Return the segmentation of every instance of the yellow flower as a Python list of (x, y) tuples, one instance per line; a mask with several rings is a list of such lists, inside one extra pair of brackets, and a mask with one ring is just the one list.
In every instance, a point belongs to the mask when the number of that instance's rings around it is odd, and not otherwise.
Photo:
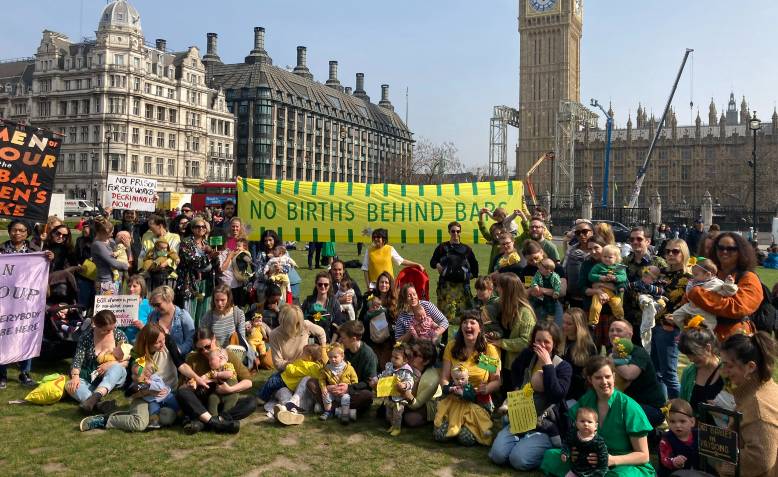
[(704, 322), (704, 318), (700, 315), (695, 315), (694, 317), (690, 319), (688, 323), (685, 325), (685, 329), (692, 329), (699, 328)]

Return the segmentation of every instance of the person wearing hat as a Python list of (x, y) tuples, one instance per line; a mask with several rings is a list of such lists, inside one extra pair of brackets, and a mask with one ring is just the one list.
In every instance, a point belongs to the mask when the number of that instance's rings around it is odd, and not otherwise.
[(700, 241), (705, 234), (704, 229), (704, 223), (701, 217), (700, 217), (695, 220), (694, 227), (688, 231), (686, 237), (686, 241), (690, 251), (694, 251), (698, 250), (699, 245)]

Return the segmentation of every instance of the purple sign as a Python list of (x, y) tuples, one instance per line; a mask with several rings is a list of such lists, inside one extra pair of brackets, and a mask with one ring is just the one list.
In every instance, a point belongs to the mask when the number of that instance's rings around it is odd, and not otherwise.
[(33, 253), (29, 254), (0, 254), (0, 364), (13, 363), (39, 356), (43, 334), (49, 264), (44, 253)]

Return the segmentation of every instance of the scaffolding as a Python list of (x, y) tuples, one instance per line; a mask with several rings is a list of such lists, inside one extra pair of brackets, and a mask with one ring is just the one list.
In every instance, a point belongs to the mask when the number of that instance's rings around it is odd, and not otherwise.
[(503, 105), (498, 106), (494, 106), (493, 113), (490, 123), (489, 173), (490, 177), (508, 179), (507, 154), (507, 126), (519, 128), (519, 113), (516, 109)]
[(555, 158), (553, 171), (552, 206), (558, 208), (573, 207), (575, 203), (575, 147), (576, 133), (583, 127), (596, 128), (598, 115), (593, 112), (578, 102), (562, 100), (559, 105), (559, 109), (556, 114), (555, 129)]

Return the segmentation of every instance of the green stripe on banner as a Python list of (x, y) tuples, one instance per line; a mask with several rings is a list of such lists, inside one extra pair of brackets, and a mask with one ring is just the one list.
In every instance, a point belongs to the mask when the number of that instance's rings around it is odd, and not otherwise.
[(353, 231), (352, 229), (348, 229), (347, 233), (348, 237), (348, 241), (349, 243), (353, 243)]
[(401, 196), (404, 197), (406, 196), (406, 186), (407, 185), (403, 184), (401, 186)]
[(496, 185), (494, 181), (490, 181), (490, 189), (491, 195), (495, 195), (496, 193)]
[(455, 196), (459, 196), (460, 194), (459, 183), (454, 183), (454, 192)]
[(479, 236), (479, 232), (477, 228), (473, 230), (473, 243), (475, 244), (479, 243), (478, 240)]
[(424, 186), (425, 185), (421, 184), (418, 186), (419, 190), (419, 196), (424, 196)]
[(301, 228), (297, 227), (295, 229), (295, 241), (299, 241), (301, 240), (300, 235), (300, 229)]
[(330, 229), (330, 239), (329, 241), (334, 243), (335, 241), (336, 243), (336, 236), (335, 229)]
[(371, 183), (366, 183), (365, 190), (365, 196), (368, 197), (370, 196), (371, 187)]
[(318, 242), (318, 230), (317, 228), (313, 228), (312, 231), (312, 241), (314, 242)]
[(260, 226), (260, 236), (262, 236), (262, 233), (263, 235), (266, 229), (263, 225), (261, 228)]
[(282, 180), (277, 180), (276, 189), (276, 194), (281, 194), (282, 192)]
[(472, 185), (472, 189), (473, 195), (478, 195), (478, 187), (477, 182), (473, 182)]
[(442, 186), (441, 184), (437, 184), (436, 186), (437, 194), (438, 196), (442, 196)]
[(330, 182), (329, 192), (330, 196), (334, 195), (335, 193), (335, 182)]
[(242, 178), (242, 184), (243, 192), (248, 192), (248, 184), (246, 178)]
[(513, 181), (507, 181), (507, 194), (510, 195), (508, 196), (513, 195)]
[(317, 192), (317, 182), (313, 182), (311, 186), (311, 194), (312, 196), (316, 196)]
[(384, 197), (387, 197), (388, 195), (388, 183), (384, 183), (383, 186), (383, 191)]
[(401, 243), (405, 244), (406, 242), (407, 244), (406, 231), (405, 229), (404, 229), (402, 230), (401, 231)]
[(276, 231), (280, 241), (283, 241), (283, 234), (282, 227), (279, 227)]
[(300, 182), (295, 180), (293, 193), (296, 197), (299, 193), (299, 188)]
[(441, 243), (443, 242), (442, 231), (443, 230), (438, 229), (436, 233), (437, 243)]
[(353, 192), (353, 182), (348, 182), (347, 189), (347, 194), (348, 196), (352, 196)]
[(419, 229), (419, 242), (420, 244), (424, 244), (425, 242), (424, 230), (423, 229)]
[(259, 184), (259, 192), (263, 194), (265, 190), (265, 181), (264, 179), (260, 179)]

